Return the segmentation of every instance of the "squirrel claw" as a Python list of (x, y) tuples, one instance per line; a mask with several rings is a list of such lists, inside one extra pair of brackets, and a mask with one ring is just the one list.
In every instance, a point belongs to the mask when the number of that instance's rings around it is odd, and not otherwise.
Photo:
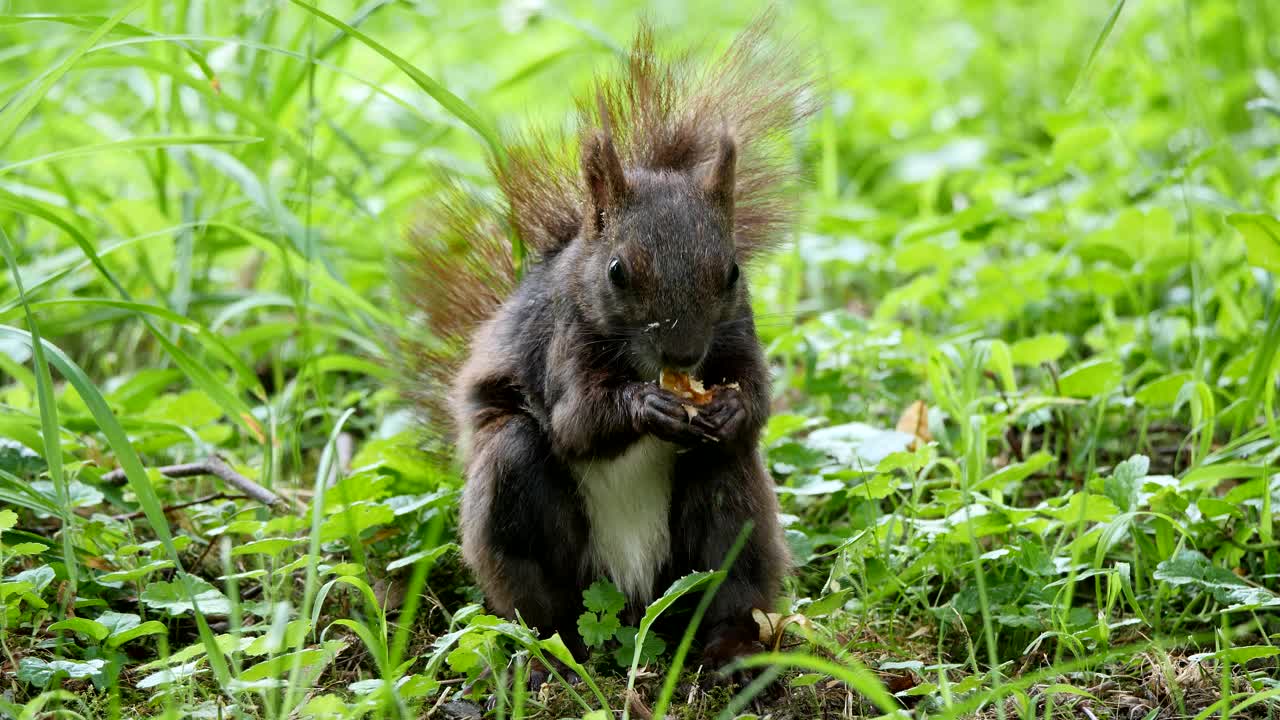
[(747, 419), (747, 412), (740, 396), (736, 393), (725, 393), (716, 397), (705, 410), (692, 419), (692, 423), (705, 433), (715, 438), (716, 442), (733, 440), (738, 435)]
[(680, 399), (670, 392), (651, 385), (635, 390), (635, 421), (638, 430), (651, 434), (664, 440), (686, 446), (700, 443), (720, 442), (714, 433), (691, 421)]

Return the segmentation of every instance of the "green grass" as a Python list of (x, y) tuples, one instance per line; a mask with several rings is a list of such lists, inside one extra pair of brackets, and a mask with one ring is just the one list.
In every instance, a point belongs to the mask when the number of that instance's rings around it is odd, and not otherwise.
[[(795, 143), (804, 213), (788, 248), (748, 272), (775, 375), (775, 405), (765, 444), (797, 566), (775, 611), (796, 616), (777, 651), (748, 661), (778, 683), (716, 689), (686, 653), (689, 612), (720, 576), (690, 577), (650, 609), (633, 651), (604, 639), (574, 686), (557, 680), (541, 695), (506, 686), (534, 658), (566, 657), (563, 644), (487, 615), (456, 553), (457, 468), (437, 428), (417, 424), (395, 381), (397, 339), (418, 330), (397, 289), (406, 228), (447, 171), (485, 189), (501, 137), (533, 122), (563, 122), (593, 69), (613, 62), (645, 10), (670, 48), (722, 45), (761, 5), (600, 3), (266, 2), (0, 2), (0, 707), (0, 717), (344, 718), (441, 716), (492, 697), (491, 717), (639, 717), (661, 705), (674, 717), (878, 715), (896, 710), (917, 718), (1270, 717), (1280, 716), (1280, 545), (1276, 537), (1280, 432), (1275, 405), (1280, 323), (1280, 163), (1280, 12), (1267, 2), (802, 2), (787, 6), (781, 25), (814, 53), (825, 109)], [(280, 500), (265, 504), (211, 475), (167, 478), (156, 469), (217, 456)], [(903, 417), (922, 400), (925, 422)]]

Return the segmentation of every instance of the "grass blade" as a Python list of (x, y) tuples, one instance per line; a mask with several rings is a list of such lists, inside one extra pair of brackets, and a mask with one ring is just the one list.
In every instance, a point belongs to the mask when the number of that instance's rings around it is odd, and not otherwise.
[(69, 54), (47, 73), (27, 88), (21, 96), (0, 113), (0, 147), (6, 147), (19, 127), (49, 91), (95, 44), (141, 4), (143, 0), (132, 0), (123, 8), (102, 23)]
[(452, 115), (473, 129), (487, 145), (494, 158), (500, 160), (505, 157), (504, 150), (495, 130), (471, 107), (441, 84), (389, 49), (353, 27), (315, 7), (299, 0), (289, 0), (296, 5), (349, 34), (394, 64)]
[(28, 302), (16, 260), (16, 255), (7, 233), (0, 227), (0, 248), (13, 276), (14, 282), (25, 313), (32, 339), (32, 352), (39, 409), (41, 420), (41, 433), (49, 476), (54, 485), (58, 500), (58, 515), (63, 522), (62, 543), (63, 560), (67, 571), (70, 593), (64, 596), (59, 617), (66, 617), (66, 602), (77, 593), (78, 576), (72, 540), (72, 531), (76, 515), (66, 510), (70, 505), (69, 493), (62, 462), (61, 431), (58, 420), (56, 400), (54, 396), (52, 378), (45, 355), (38, 324)]
[[(100, 16), (79, 16), (44, 14), (31, 14), (29, 15), (18, 15), (0, 16), (0, 25), (12, 25), (33, 22), (51, 22), (65, 24), (83, 28), (95, 28), (110, 20)], [(216, 89), (218, 83), (216, 74), (206, 60), (205, 55), (183, 42), (177, 43)], [(133, 37), (155, 37), (157, 34), (132, 24), (119, 22), (108, 30), (111, 34)]]
[(0, 166), (0, 174), (36, 164), (114, 151), (174, 147), (188, 145), (233, 145), (259, 143), (263, 138), (241, 135), (196, 135), (178, 136), (165, 136), (135, 137), (120, 141), (80, 146), (62, 150)]
[(1104, 44), (1110, 36), (1126, 4), (1126, 0), (1117, 0), (1091, 48), (1088, 56), (1077, 77), (1075, 82), (1067, 97), (1068, 101), (1072, 99), (1089, 75), (1095, 60)]
[(780, 653), (774, 652), (761, 654), (743, 659), (740, 663), (740, 667), (751, 668), (778, 666), (801, 669), (824, 674), (840, 680), (872, 702), (883, 712), (887, 714), (895, 712), (900, 709), (899, 705), (870, 670), (850, 658), (845, 660), (847, 664), (843, 665), (821, 658), (799, 653)]

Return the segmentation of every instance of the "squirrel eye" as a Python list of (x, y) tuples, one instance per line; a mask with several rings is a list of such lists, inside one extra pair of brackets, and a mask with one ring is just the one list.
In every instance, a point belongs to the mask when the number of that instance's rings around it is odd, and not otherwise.
[(735, 262), (731, 267), (728, 279), (728, 287), (732, 288), (736, 285), (740, 275), (739, 265)]
[(617, 288), (622, 289), (627, 286), (627, 278), (625, 270), (620, 259), (615, 257), (610, 262), (608, 268), (608, 276), (611, 283)]

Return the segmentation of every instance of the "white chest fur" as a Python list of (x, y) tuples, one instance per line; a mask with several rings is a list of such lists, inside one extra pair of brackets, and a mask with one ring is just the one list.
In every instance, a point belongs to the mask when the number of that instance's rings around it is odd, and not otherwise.
[(675, 455), (673, 445), (646, 436), (614, 459), (579, 463), (575, 470), (591, 527), (591, 551), (594, 564), (603, 570), (619, 589), (635, 602), (646, 604), (652, 599), (657, 572), (670, 552), (669, 510), (671, 498), (671, 478)]

